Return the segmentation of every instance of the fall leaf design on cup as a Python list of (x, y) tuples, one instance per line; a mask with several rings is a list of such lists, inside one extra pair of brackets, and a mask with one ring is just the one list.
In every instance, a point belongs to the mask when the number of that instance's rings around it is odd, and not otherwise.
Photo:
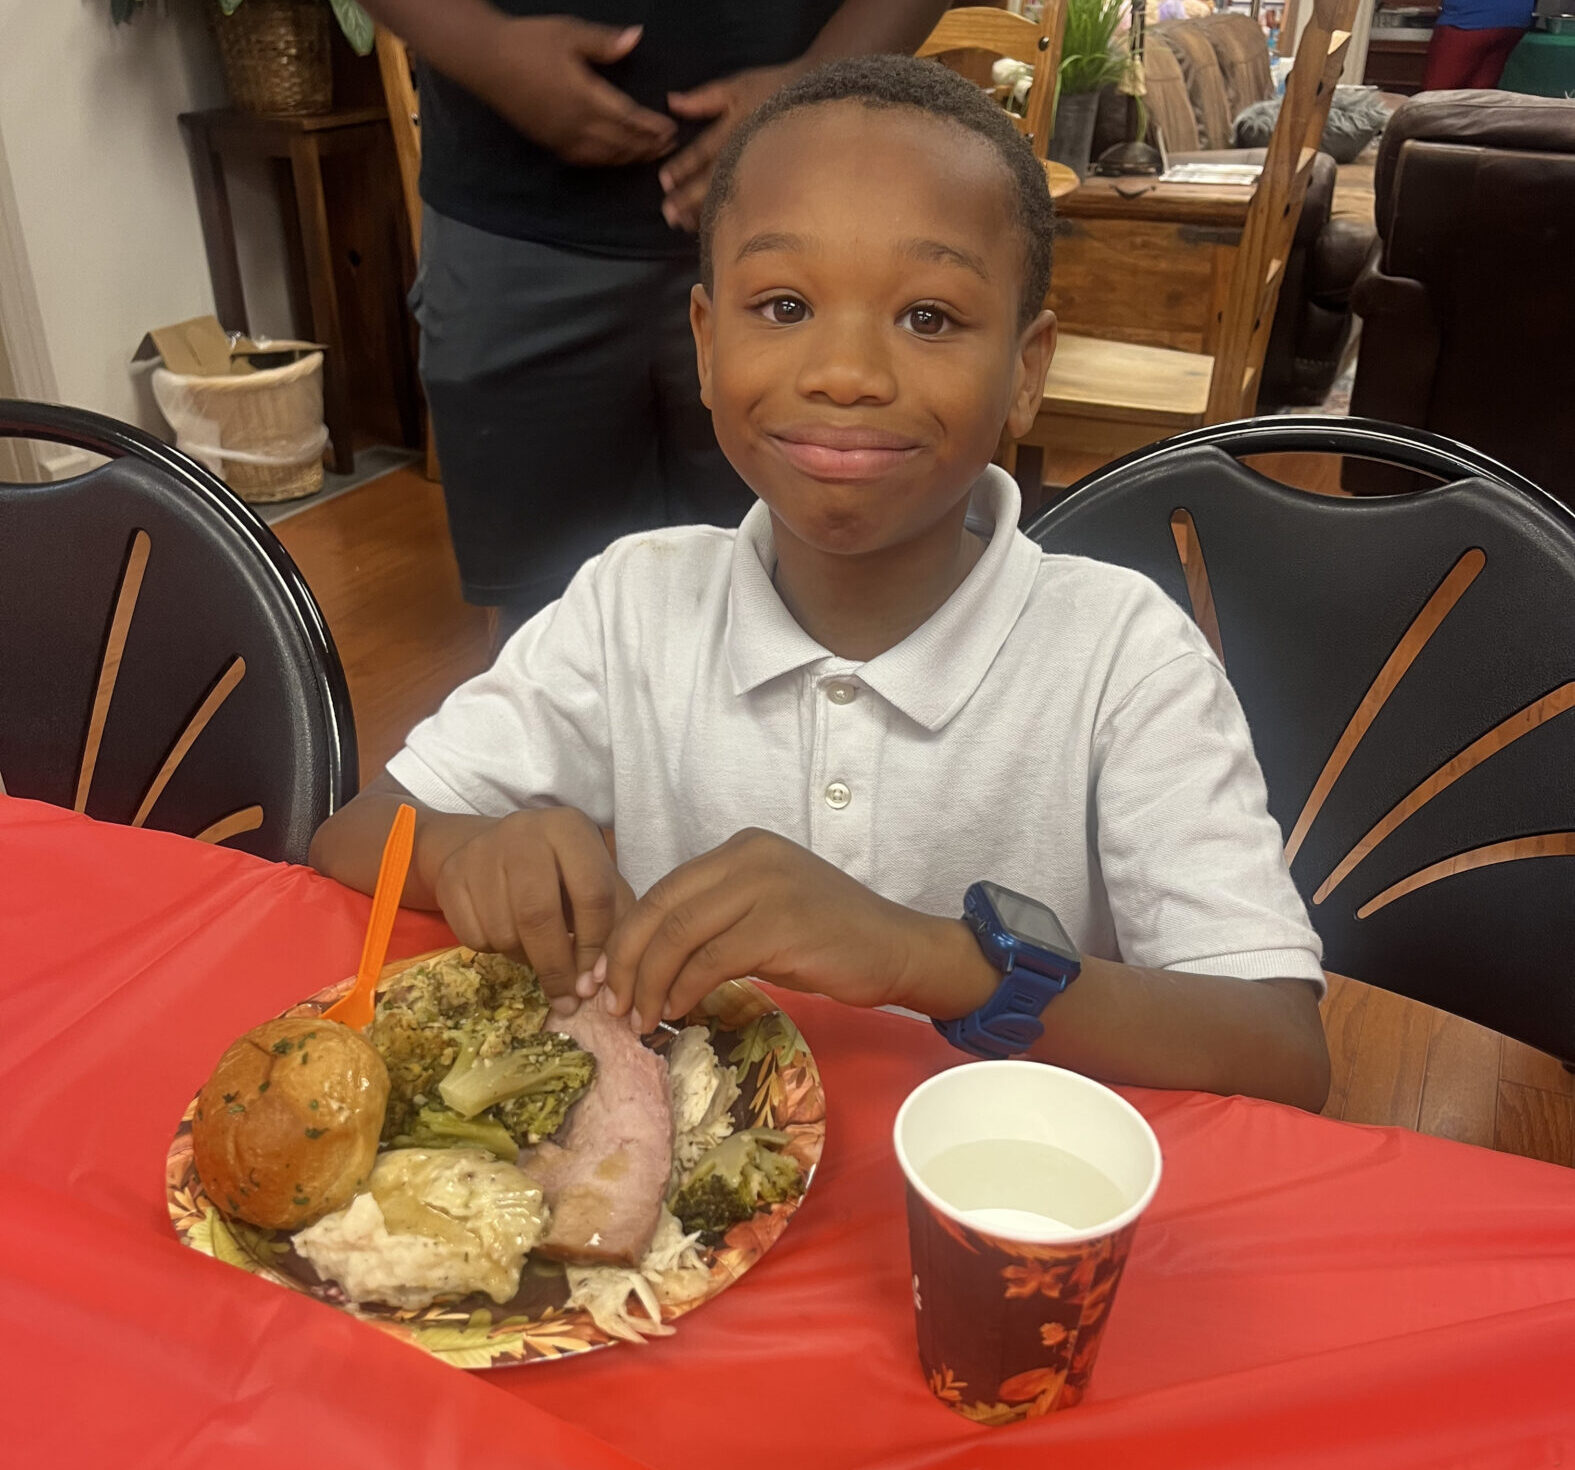
[(998, 1426), (1079, 1404), (1088, 1387), (1107, 1319), (1138, 1222), (1159, 1187), (1163, 1163), (1158, 1139), (1139, 1111), (1118, 1093), (1076, 1072), (1029, 1059), (980, 1060), (944, 1069), (919, 1084), (906, 1098), (893, 1122), (893, 1146), (905, 1181), (919, 1361), (937, 1401), (975, 1423)]
[(1077, 1405), (1086, 1391), (1108, 1315), (1136, 1227), (1135, 1222), (1110, 1235), (1064, 1244), (1038, 1245), (989, 1236), (940, 1213), (909, 1188), (908, 1206), (915, 1275), (923, 1305), (917, 1316), (921, 1360), (932, 1392), (944, 1405), (978, 1423), (1000, 1425)]
[(1056, 1407), (1066, 1381), (1067, 1371), (1064, 1367), (1059, 1369), (1045, 1368), (1033, 1369), (1013, 1376), (1002, 1383), (999, 1390), (1001, 1399), (1008, 1404), (1025, 1405), (1023, 1417), (1036, 1417), (1047, 1413)]
[(937, 1398), (954, 1406), (961, 1402), (961, 1391), (967, 1387), (966, 1383), (956, 1378), (948, 1367), (929, 1374), (928, 1379), (930, 1388)]

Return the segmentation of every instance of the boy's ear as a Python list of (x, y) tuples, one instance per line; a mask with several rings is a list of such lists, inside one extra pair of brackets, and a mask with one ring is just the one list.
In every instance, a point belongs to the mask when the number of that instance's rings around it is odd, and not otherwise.
[(1006, 423), (1006, 435), (1015, 440), (1028, 432), (1041, 406), (1047, 373), (1054, 351), (1057, 335), (1057, 321), (1053, 312), (1045, 309), (1024, 331), (1019, 343), (1011, 404)]
[(711, 408), (711, 365), (713, 334), (713, 313), (709, 296), (703, 284), (697, 283), (691, 288), (690, 305), (690, 322), (695, 342), (701, 401), (706, 408)]

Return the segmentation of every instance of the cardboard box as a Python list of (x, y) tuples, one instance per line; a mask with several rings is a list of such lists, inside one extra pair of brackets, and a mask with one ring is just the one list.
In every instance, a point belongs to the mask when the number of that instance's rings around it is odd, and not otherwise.
[(233, 341), (212, 315), (154, 329), (145, 335), (133, 356), (133, 362), (160, 359), (168, 371), (185, 376), (214, 377), (244, 375), (259, 369), (282, 366), (310, 352), (324, 350), (322, 344), (293, 339), (253, 339), (241, 337)]

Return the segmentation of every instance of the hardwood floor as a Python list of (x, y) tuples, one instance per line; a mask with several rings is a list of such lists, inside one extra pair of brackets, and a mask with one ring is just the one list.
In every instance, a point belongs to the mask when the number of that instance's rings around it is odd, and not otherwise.
[(463, 603), (439, 485), (407, 467), (279, 523), (274, 530), (300, 568), (321, 605), (345, 666), (356, 718), (362, 782), (379, 772), (413, 724), (436, 708), (450, 690), (488, 665), (491, 621), (487, 612)]
[[(433, 709), (450, 689), (485, 666), (489, 652), (489, 618), (462, 602), (439, 487), (407, 468), (285, 521), (275, 528), (321, 603), (344, 662), (355, 707), (363, 781), (376, 774), (415, 721)], [(1575, 1079), (1552, 1058), (1473, 1024), (1351, 979), (1333, 976), (1323, 1010), (1333, 1066), (1333, 1084), (1325, 1114), (1357, 1123), (1391, 1124), (1575, 1167)], [(1318, 464), (1291, 463), (1264, 470), (1311, 489), (1330, 488)]]
[(1359, 1123), (1388, 1124), (1575, 1167), (1575, 1079), (1555, 1059), (1473, 1023), (1348, 978), (1333, 976), (1323, 1010), (1334, 1076), (1325, 1115)]

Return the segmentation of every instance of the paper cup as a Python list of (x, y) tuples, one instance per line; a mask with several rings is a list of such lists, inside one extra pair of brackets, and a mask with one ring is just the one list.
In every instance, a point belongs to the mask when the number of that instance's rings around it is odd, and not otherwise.
[[(1076, 1073), (1028, 1060), (978, 1062), (948, 1070), (921, 1084), (904, 1102), (893, 1129), (896, 1152), (905, 1175), (919, 1355), (933, 1393), (947, 1406), (975, 1422), (999, 1425), (1073, 1406), (1083, 1397), (1139, 1217), (1152, 1198), (1162, 1172), (1158, 1141), (1142, 1116), (1118, 1094)], [(1059, 1201), (1068, 1218), (1047, 1218)], [(965, 1155), (947, 1152), (982, 1143)]]

